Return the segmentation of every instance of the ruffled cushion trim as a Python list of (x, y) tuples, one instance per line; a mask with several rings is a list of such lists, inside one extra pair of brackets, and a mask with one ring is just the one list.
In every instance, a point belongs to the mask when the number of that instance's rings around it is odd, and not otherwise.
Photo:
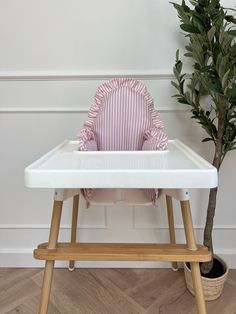
[(153, 100), (151, 96), (147, 90), (146, 86), (140, 82), (134, 79), (128, 78), (115, 78), (101, 85), (98, 89), (95, 96), (94, 102), (88, 114), (88, 120), (84, 123), (83, 128), (78, 134), (79, 140), (79, 146), (80, 150), (86, 150), (86, 141), (93, 140), (94, 138), (93, 129), (97, 116), (103, 105), (105, 96), (111, 92), (122, 87), (127, 87), (131, 89), (137, 93), (143, 96), (145, 100), (153, 122), (153, 129), (147, 132), (154, 134), (162, 133), (162, 136), (158, 139), (160, 139), (160, 144), (158, 149), (163, 149), (166, 147), (168, 139), (166, 135), (164, 137), (164, 132), (159, 132), (164, 128), (163, 124), (154, 108)]
[(145, 140), (144, 141), (142, 148), (142, 150), (163, 150), (166, 148), (167, 144), (168, 137), (167, 136), (162, 130), (154, 128), (151, 129), (145, 132), (144, 137)]

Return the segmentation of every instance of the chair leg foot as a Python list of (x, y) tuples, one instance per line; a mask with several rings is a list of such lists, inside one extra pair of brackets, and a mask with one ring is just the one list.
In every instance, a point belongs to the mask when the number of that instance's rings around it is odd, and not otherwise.
[(173, 262), (171, 263), (172, 267), (172, 270), (176, 272), (177, 271), (179, 270), (178, 265), (178, 263), (177, 262)]
[(194, 263), (190, 263), (191, 265), (191, 270), (193, 283), (195, 295), (198, 311), (199, 314), (206, 314), (206, 306), (203, 291), (201, 279), (201, 277), (199, 263), (195, 262)]
[[(73, 199), (72, 217), (71, 234), (71, 243), (75, 243), (76, 242), (77, 228), (78, 215), (79, 201), (79, 195), (75, 195)], [(68, 266), (69, 271), (74, 271), (75, 267), (75, 261), (69, 261), (69, 268)]]
[(41, 293), (40, 305), (39, 310), (39, 314), (46, 314), (48, 310), (49, 301), (50, 295), (51, 286), (53, 273), (54, 263), (54, 261), (46, 261), (44, 273), (43, 283)]
[[(195, 294), (196, 302), (198, 310), (198, 314), (206, 314), (206, 306), (204, 297), (202, 284), (201, 279), (200, 267), (198, 262), (192, 262), (190, 264), (194, 290)], [(190, 250), (196, 250), (196, 243), (194, 231), (193, 226), (191, 213), (189, 201), (181, 201), (181, 206), (184, 225), (185, 235), (186, 235), (187, 245)]]
[(69, 264), (68, 270), (71, 271), (71, 272), (75, 270), (75, 262), (74, 261), (70, 261)]
[[(43, 281), (41, 295), (39, 311), (39, 314), (47, 314), (48, 307), (50, 295), (51, 286), (55, 261), (51, 260), (53, 261), (46, 261), (45, 266)], [(52, 216), (50, 231), (48, 248), (53, 249), (55, 249), (57, 245), (57, 241), (58, 237), (60, 223), (62, 210), (63, 202), (61, 201), (54, 201), (53, 211)]]
[[(171, 197), (167, 195), (166, 197), (167, 211), (168, 220), (169, 228), (170, 243), (176, 244), (175, 232), (174, 215), (173, 210), (173, 206), (172, 199)], [(173, 261), (171, 264), (172, 270), (174, 271), (178, 271), (178, 266), (177, 262)]]
[(72, 268), (68, 267), (68, 269), (71, 273), (72, 272), (75, 270), (75, 267)]

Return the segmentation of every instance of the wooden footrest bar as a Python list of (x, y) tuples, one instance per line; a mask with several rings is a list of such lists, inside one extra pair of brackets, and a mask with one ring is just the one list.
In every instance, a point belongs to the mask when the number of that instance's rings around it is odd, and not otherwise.
[(56, 249), (47, 249), (48, 243), (42, 243), (38, 247), (34, 252), (34, 258), (42, 260), (67, 260), (104, 261), (161, 261), (192, 262), (205, 262), (211, 260), (211, 254), (206, 247), (199, 245), (197, 246), (197, 250), (194, 251), (187, 248), (186, 244), (152, 244), (140, 243), (136, 244), (104, 243), (77, 243), (73, 244), (69, 243), (58, 243)]

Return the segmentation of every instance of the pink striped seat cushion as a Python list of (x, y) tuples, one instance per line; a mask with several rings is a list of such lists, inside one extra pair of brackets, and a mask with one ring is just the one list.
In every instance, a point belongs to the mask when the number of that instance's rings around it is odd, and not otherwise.
[[(109, 151), (132, 150), (162, 150), (166, 148), (167, 142), (167, 137), (163, 130), (163, 124), (154, 108), (153, 101), (145, 86), (140, 82), (133, 79), (117, 78), (109, 81), (101, 85), (97, 91), (94, 102), (88, 114), (88, 118), (79, 134), (79, 144), (80, 150), (100, 150)], [(147, 192), (150, 199), (155, 202), (158, 196), (158, 191), (150, 190)], [(92, 199), (93, 193), (92, 189), (85, 189), (84, 195), (88, 202)]]

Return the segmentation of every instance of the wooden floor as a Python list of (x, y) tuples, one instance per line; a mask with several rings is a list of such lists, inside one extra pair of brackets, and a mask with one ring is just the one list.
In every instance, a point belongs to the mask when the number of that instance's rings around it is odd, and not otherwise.
[[(166, 269), (78, 269), (73, 272), (63, 269), (55, 269), (54, 276), (49, 314), (74, 314), (78, 313), (87, 314), (95, 313), (108, 314), (133, 314), (137, 313), (154, 314), (191, 314), (196, 313), (196, 309), (194, 299), (186, 289), (182, 270), (176, 272)], [(43, 272), (42, 269), (18, 269), (0, 268), (0, 314), (11, 313), (33, 314), (37, 312)], [(208, 314), (236, 314), (236, 270), (232, 270), (227, 283), (222, 297), (216, 301), (207, 303)]]

